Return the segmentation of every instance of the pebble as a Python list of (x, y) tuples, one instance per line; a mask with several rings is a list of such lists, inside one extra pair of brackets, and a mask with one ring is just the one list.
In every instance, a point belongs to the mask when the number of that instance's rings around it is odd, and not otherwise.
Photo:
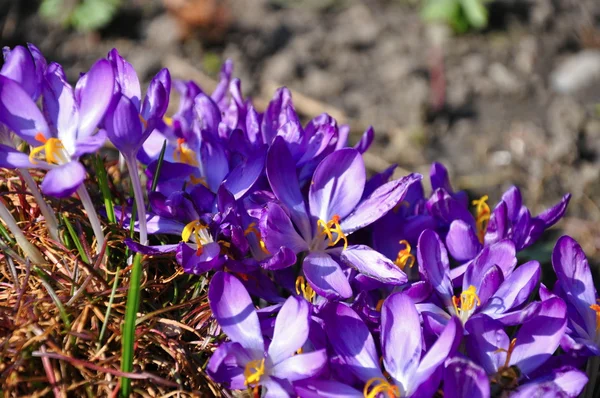
[(573, 93), (597, 81), (600, 81), (600, 50), (584, 50), (565, 59), (552, 73), (550, 78), (552, 87), (556, 92), (563, 93)]

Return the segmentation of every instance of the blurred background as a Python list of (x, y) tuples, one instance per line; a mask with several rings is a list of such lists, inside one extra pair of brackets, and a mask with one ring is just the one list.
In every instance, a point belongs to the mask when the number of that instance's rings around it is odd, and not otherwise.
[(234, 74), (242, 79), (244, 93), (253, 97), (258, 108), (264, 108), (278, 85), (291, 88), (296, 108), (307, 120), (325, 111), (352, 128), (354, 140), (371, 124), (376, 130), (376, 141), (365, 159), (370, 171), (379, 171), (396, 162), (404, 173), (415, 170), (427, 174), (432, 161), (441, 161), (449, 168), (455, 188), (468, 190), (475, 198), (488, 193), (492, 206), (510, 185), (520, 185), (529, 208), (536, 214), (568, 192), (573, 194), (570, 208), (559, 228), (581, 242), (589, 257), (599, 256), (600, 233), (600, 0), (591, 0), (119, 0), (0, 0), (0, 45), (9, 46), (31, 42), (39, 46), (49, 60), (62, 63), (71, 81), (115, 46), (136, 68), (141, 80), (147, 83), (161, 67), (168, 67), (175, 78), (196, 80), (207, 92), (213, 89), (221, 62), (228, 57), (235, 61)]

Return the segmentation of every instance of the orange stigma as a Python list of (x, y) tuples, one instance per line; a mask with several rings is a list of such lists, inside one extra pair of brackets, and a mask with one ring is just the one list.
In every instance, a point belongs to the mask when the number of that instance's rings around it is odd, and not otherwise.
[(596, 331), (597, 333), (599, 329), (600, 331), (600, 305), (596, 304), (592, 304), (594, 305), (590, 305), (590, 308), (595, 311), (596, 315)]
[(490, 219), (491, 213), (490, 209), (487, 203), (488, 197), (487, 195), (483, 195), (480, 199), (472, 201), (473, 206), (476, 206), (476, 221), (477, 235), (480, 243), (484, 243), (484, 239), (487, 229), (488, 223)]
[(397, 257), (394, 263), (403, 271), (407, 265), (412, 268), (415, 262), (415, 257), (411, 253), (411, 247), (407, 240), (400, 240), (399, 244), (404, 246), (404, 248), (398, 251)]
[(187, 164), (194, 166), (198, 166), (198, 163), (196, 153), (184, 145), (186, 141), (182, 138), (177, 138), (177, 147), (174, 152), (173, 157), (179, 162)]
[[(326, 236), (329, 241), (328, 246), (331, 247), (337, 245), (340, 241), (344, 240), (344, 250), (347, 249), (348, 243), (347, 237), (344, 233), (341, 228), (339, 215), (333, 215), (330, 221), (326, 222), (321, 219), (317, 220), (317, 228), (320, 229), (320, 236)], [(336, 235), (335, 241), (333, 236), (334, 232)]]
[(256, 224), (257, 223), (253, 222), (249, 224), (249, 226), (245, 229), (244, 234), (244, 236), (247, 236), (252, 233), (257, 237), (260, 248), (265, 254), (269, 255), (271, 254), (266, 247), (266, 245), (262, 238), (260, 231), (256, 228)]

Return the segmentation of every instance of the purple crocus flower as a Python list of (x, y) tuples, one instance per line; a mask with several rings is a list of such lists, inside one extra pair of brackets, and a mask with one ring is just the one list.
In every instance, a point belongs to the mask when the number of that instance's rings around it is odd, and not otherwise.
[(524, 306), (531, 294), (538, 286), (541, 272), (539, 263), (535, 261), (528, 262), (515, 269), (517, 262), (514, 245), (511, 240), (505, 240), (484, 248), (478, 256), (468, 264), (462, 283), (462, 293), (455, 298), (447, 251), (439, 236), (431, 230), (425, 230), (419, 238), (418, 251), (419, 268), (424, 278), (430, 283), (442, 303), (443, 309), (432, 303), (417, 304), (420, 311), (431, 313), (443, 326), (451, 316), (456, 316), (465, 324), (475, 314), (486, 314), (492, 318), (500, 320), (503, 324), (510, 325), (519, 324), (537, 310), (537, 304)]
[[(67, 82), (61, 66), (55, 63), (49, 65), (43, 82), (44, 110), (48, 118), (48, 122), (29, 94), (17, 82), (0, 75), (0, 121), (6, 125), (21, 138), (32, 146), (29, 158), (31, 165), (50, 170), (41, 184), (42, 191), (47, 194), (59, 197), (69, 196), (80, 186), (85, 177), (85, 170), (78, 160), (81, 155), (97, 151), (103, 145), (106, 135), (101, 131), (97, 134), (93, 134), (107, 109), (111, 99), (114, 84), (114, 75), (108, 61), (100, 60), (93, 65), (89, 72), (82, 76), (74, 90)], [(45, 162), (40, 159), (42, 153)]]
[(299, 353), (309, 337), (310, 323), (310, 304), (303, 299), (291, 297), (286, 300), (276, 317), (272, 340), (266, 344), (261, 329), (258, 316), (251, 299), (241, 282), (232, 275), (218, 271), (212, 278), (209, 288), (209, 303), (215, 318), (231, 341), (221, 345), (211, 357), (207, 369), (209, 374), (215, 381), (226, 384), (230, 389), (242, 389), (251, 388), (258, 392), (259, 387), (263, 389), (264, 397), (285, 397), (293, 395), (293, 382), (317, 376), (327, 364), (326, 349), (305, 353)]
[[(384, 393), (394, 397), (412, 397), (431, 396), (437, 389), (441, 375), (438, 371), (448, 356), (454, 352), (463, 334), (459, 319), (454, 318), (448, 324), (435, 343), (424, 352), (422, 330), (418, 313), (412, 300), (403, 293), (394, 293), (384, 301), (381, 312), (381, 351), (383, 355), (383, 366), (389, 377), (384, 376), (378, 356), (375, 342), (369, 330), (357, 313), (344, 303), (330, 303), (324, 310), (325, 329), (334, 352), (340, 357), (343, 372), (352, 374), (362, 387), (364, 397), (377, 397)], [(323, 396), (331, 396), (339, 387), (339, 383), (332, 382), (326, 383), (307, 381), (308, 389), (317, 392)]]
[(534, 391), (538, 390), (545, 391), (551, 383), (552, 388), (559, 391), (563, 396), (574, 397), (580, 393), (587, 381), (584, 373), (572, 368), (568, 369), (562, 368), (545, 371), (543, 376), (539, 377), (535, 374), (536, 370), (546, 363), (557, 349), (566, 329), (567, 322), (566, 318), (567, 306), (563, 300), (557, 297), (552, 297), (542, 302), (538, 312), (521, 326), (512, 340), (508, 337), (501, 323), (485, 315), (480, 315), (470, 321), (466, 327), (469, 334), (466, 340), (467, 351), (470, 357), (483, 367), (491, 379), (493, 387), (501, 390)]
[(444, 398), (490, 398), (490, 384), (485, 370), (466, 358), (457, 357), (446, 360), (443, 379), (444, 381)]
[[(268, 153), (266, 167), (267, 175), (273, 192), (286, 208), (274, 203), (266, 207), (260, 221), (260, 231), (267, 250), (274, 254), (284, 250), (291, 250), (294, 254), (307, 253), (303, 260), (303, 273), (310, 286), (316, 293), (329, 299), (351, 297), (352, 290), (340, 263), (342, 261), (366, 275), (387, 283), (400, 284), (407, 282), (406, 275), (392, 262), (379, 253), (364, 245), (349, 245), (348, 235), (371, 224), (389, 211), (402, 200), (408, 188), (421, 179), (420, 175), (412, 174), (399, 180), (388, 183), (375, 190), (368, 198), (361, 200), (367, 176), (360, 152), (351, 148), (337, 150), (325, 158), (316, 169), (308, 190), (308, 207), (301, 192), (294, 161), (283, 138), (276, 137)], [(277, 264), (277, 269), (292, 266), (295, 260), (292, 256), (293, 262)]]
[(552, 255), (552, 264), (558, 279), (554, 287), (553, 292), (567, 303), (569, 309), (567, 313), (568, 321), (568, 334), (562, 344), (563, 348), (577, 351), (585, 356), (600, 356), (600, 308), (597, 294), (589, 265), (583, 250), (575, 240), (568, 236), (563, 236), (557, 242)]
[(4, 63), (0, 70), (0, 74), (18, 82), (34, 101), (37, 101), (42, 92), (42, 84), (47, 65), (45, 58), (40, 51), (35, 45), (28, 43), (26, 48), (22, 46), (16, 46), (12, 49), (3, 47)]
[(538, 240), (544, 231), (552, 226), (562, 218), (566, 211), (571, 195), (565, 195), (559, 203), (535, 217), (532, 216), (528, 208), (522, 204), (522, 197), (520, 191), (517, 187), (512, 187), (504, 193), (501, 200), (492, 212), (485, 201), (487, 196), (474, 202), (477, 206), (475, 219), (469, 219), (459, 218), (452, 222), (446, 238), (446, 243), (451, 254), (457, 261), (466, 261), (474, 258), (484, 245), (488, 245), (504, 239), (512, 239), (518, 252), (530, 246)]

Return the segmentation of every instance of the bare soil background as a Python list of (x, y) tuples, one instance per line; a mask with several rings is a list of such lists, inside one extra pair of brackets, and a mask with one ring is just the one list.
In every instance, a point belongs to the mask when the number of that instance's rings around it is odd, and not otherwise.
[(427, 173), (432, 161), (441, 161), (449, 168), (455, 188), (468, 190), (475, 198), (488, 193), (492, 206), (506, 188), (514, 184), (522, 188), (526, 202), (535, 214), (559, 200), (566, 191), (574, 195), (560, 232), (569, 233), (581, 242), (589, 257), (597, 257), (600, 246), (600, 4), (597, 0), (496, 0), (489, 2), (490, 24), (484, 31), (458, 35), (422, 23), (416, 4), (407, 0), (329, 0), (325, 1), (261, 0), (128, 0), (110, 25), (99, 32), (82, 34), (45, 21), (37, 13), (37, 0), (0, 1), (1, 44), (11, 46), (29, 41), (39, 46), (48, 59), (63, 63), (71, 80), (115, 46), (137, 69), (141, 79), (147, 82), (161, 67), (169, 67), (175, 78), (195, 79), (210, 92), (220, 59), (230, 58), (235, 61), (235, 75), (242, 79), (244, 92), (264, 106), (277, 86), (285, 85), (294, 91), (294, 103), (307, 119), (326, 110), (351, 126), (355, 139), (369, 124), (374, 126), (377, 139), (365, 161), (373, 172), (397, 162), (402, 169)]

